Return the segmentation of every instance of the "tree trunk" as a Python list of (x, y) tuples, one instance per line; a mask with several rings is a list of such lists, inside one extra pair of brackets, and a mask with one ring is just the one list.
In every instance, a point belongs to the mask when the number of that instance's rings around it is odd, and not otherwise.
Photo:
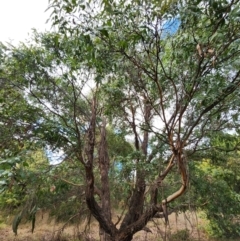
[[(146, 186), (145, 177), (145, 171), (144, 169), (142, 170), (137, 170), (136, 173), (136, 182), (134, 191), (130, 201), (129, 210), (124, 219), (121, 225), (120, 230), (124, 230), (127, 226), (132, 224), (137, 221), (142, 214), (143, 212), (145, 193)], [(137, 151), (141, 151), (144, 155), (146, 158), (147, 156), (147, 152), (149, 137), (149, 132), (146, 130), (144, 131), (142, 144), (140, 146), (139, 136), (137, 132), (137, 130), (135, 120), (135, 114), (137, 114), (133, 111), (132, 113), (133, 117), (132, 123), (132, 127), (135, 138), (135, 147)], [(144, 97), (145, 99), (143, 108), (144, 110), (144, 118), (147, 125), (150, 122), (151, 116), (151, 106), (147, 104), (146, 97)], [(127, 241), (132, 239), (132, 235), (129, 235), (126, 240)], [(142, 160), (138, 160), (137, 158), (136, 163), (144, 161)]]
[[(102, 185), (101, 192), (101, 204), (103, 213), (105, 217), (109, 220), (111, 220), (111, 207), (110, 194), (109, 179), (108, 175), (110, 162), (109, 160), (107, 143), (106, 138), (106, 122), (107, 121), (103, 120), (103, 125), (101, 129), (101, 138), (99, 150), (99, 165), (101, 180), (101, 187)], [(109, 234), (107, 233), (100, 227), (99, 230), (100, 237), (100, 241), (110, 241), (112, 240)]]
[[(94, 180), (93, 165), (95, 145), (96, 145), (95, 139), (96, 117), (96, 107), (97, 105), (96, 100), (96, 96), (92, 103), (92, 114), (90, 123), (89, 128), (87, 133), (85, 151), (87, 158), (79, 157), (85, 167), (86, 179), (86, 203), (91, 213), (96, 219), (99, 223), (101, 229), (106, 231), (105, 232), (114, 236), (117, 230), (111, 219), (110, 200), (110, 196), (108, 182), (108, 156), (105, 149), (104, 145), (106, 145), (105, 136), (104, 132), (101, 138), (101, 143), (99, 149), (99, 162), (101, 173), (102, 189), (100, 194), (102, 202), (102, 208), (96, 201), (94, 195), (95, 184)], [(105, 130), (105, 124), (103, 129)]]
[(114, 241), (109, 234), (107, 234), (100, 226), (99, 229), (99, 233), (100, 241)]

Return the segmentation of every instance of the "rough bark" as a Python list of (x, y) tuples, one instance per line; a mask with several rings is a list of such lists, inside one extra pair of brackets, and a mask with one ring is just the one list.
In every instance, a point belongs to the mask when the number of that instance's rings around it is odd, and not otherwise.
[[(101, 200), (102, 210), (105, 217), (109, 220), (111, 220), (111, 208), (110, 191), (109, 180), (108, 175), (110, 162), (109, 161), (108, 151), (106, 137), (106, 122), (104, 118), (103, 123), (101, 130), (101, 137), (99, 151), (99, 164), (101, 180), (101, 187), (102, 185), (101, 192), (102, 190)], [(110, 235), (107, 233), (100, 227), (99, 233), (100, 235), (100, 240), (103, 241), (110, 241), (111, 239)]]
[[(120, 233), (124, 233), (124, 230), (128, 229), (128, 227), (136, 223), (136, 222), (142, 218), (140, 218), (143, 213), (144, 202), (146, 186), (145, 177), (145, 171), (143, 170), (137, 170), (135, 188), (132, 195), (129, 206), (129, 210), (125, 216), (122, 223), (120, 227)], [(133, 132), (135, 136), (135, 146), (136, 150), (140, 150), (144, 155), (146, 160), (147, 155), (147, 151), (149, 134), (148, 130), (145, 130), (143, 134), (143, 139), (141, 145), (139, 144), (139, 140), (137, 132), (136, 127), (134, 116), (135, 112), (132, 113), (133, 117), (133, 123), (132, 121)], [(145, 98), (143, 109), (144, 109), (144, 118), (146, 123), (149, 123), (151, 116), (151, 107), (147, 102)], [(132, 240), (134, 232), (130, 232), (123, 240), (128, 241)], [(137, 160), (137, 162), (142, 161), (144, 160)], [(140, 230), (145, 226), (146, 225), (144, 225)]]
[[(116, 230), (117, 232), (116, 228), (113, 223), (109, 217), (109, 215), (106, 215), (106, 208), (100, 207), (96, 201), (94, 197), (94, 179), (93, 166), (94, 154), (95, 144), (96, 113), (97, 105), (95, 97), (92, 104), (92, 114), (90, 123), (86, 139), (86, 144), (85, 151), (87, 159), (83, 161), (84, 167), (85, 165), (86, 179), (86, 202), (88, 207), (91, 212), (92, 215), (96, 218), (99, 223), (100, 227), (100, 229), (102, 229), (107, 233), (112, 236), (115, 236)], [(102, 197), (104, 197), (104, 201), (108, 199), (108, 193), (107, 195), (102, 193)], [(108, 205), (107, 202), (103, 205)], [(107, 177), (105, 176), (104, 175), (103, 179)]]

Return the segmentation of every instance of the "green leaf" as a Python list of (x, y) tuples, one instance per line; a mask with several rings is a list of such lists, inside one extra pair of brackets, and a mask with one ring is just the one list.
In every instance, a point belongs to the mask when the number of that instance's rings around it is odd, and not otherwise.
[(20, 213), (16, 215), (13, 221), (12, 225), (12, 229), (15, 234), (16, 236), (17, 234), (18, 227), (21, 221), (22, 217), (22, 212), (20, 212)]
[(32, 217), (32, 227), (31, 231), (33, 234), (34, 231), (36, 218), (36, 217), (35, 213)]
[(30, 215), (32, 223), (32, 227), (31, 232), (33, 233), (35, 228), (36, 214), (36, 213), (38, 209), (36, 205), (35, 205), (30, 212)]
[(107, 30), (105, 29), (101, 29), (99, 30), (101, 34), (102, 35), (106, 37), (109, 38), (109, 35)]

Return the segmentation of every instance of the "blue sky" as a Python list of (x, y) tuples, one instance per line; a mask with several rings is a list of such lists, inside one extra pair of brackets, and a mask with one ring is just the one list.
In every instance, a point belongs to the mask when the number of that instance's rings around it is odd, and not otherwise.
[(175, 34), (177, 31), (181, 23), (179, 19), (180, 18), (173, 18), (173, 19), (166, 21), (163, 26), (164, 33), (168, 35), (169, 34)]

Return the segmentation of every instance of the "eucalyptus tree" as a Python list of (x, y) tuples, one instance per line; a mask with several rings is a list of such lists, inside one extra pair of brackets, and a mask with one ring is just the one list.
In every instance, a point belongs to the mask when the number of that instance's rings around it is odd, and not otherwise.
[[(131, 240), (135, 233), (145, 228), (146, 224), (154, 217), (164, 217), (168, 223), (168, 206), (185, 193), (189, 181), (188, 164), (192, 158), (192, 154), (198, 151), (199, 146), (203, 144), (208, 145), (209, 136), (220, 130), (234, 130), (238, 127), (240, 71), (239, 66), (239, 14), (240, 8), (238, 0), (226, 1), (154, 1), (82, 1), (52, 0), (49, 7), (52, 11), (51, 20), (59, 33), (39, 34), (35, 33), (35, 44), (22, 46), (10, 50), (7, 54), (5, 65), (5, 77), (24, 90), (24, 94), (30, 104), (37, 105), (43, 112), (40, 124), (45, 125), (40, 136), (50, 146), (61, 149), (65, 154), (65, 159), (73, 157), (82, 165), (85, 176), (85, 197), (88, 208), (99, 223), (101, 240)], [(117, 173), (126, 172), (127, 176), (121, 180), (129, 194), (123, 193), (125, 210), (115, 223), (113, 219), (111, 205), (111, 192), (115, 187), (109, 179), (113, 162), (117, 166)], [(132, 143), (132, 148), (126, 148), (129, 154), (116, 153), (111, 156), (107, 139), (106, 125), (111, 125), (114, 131), (122, 135)], [(177, 170), (179, 174), (179, 181), (171, 188), (163, 182)]]
[[(102, 80), (107, 100), (105, 106), (116, 128), (122, 128), (132, 134), (137, 155), (133, 157), (136, 171), (135, 184), (129, 203), (129, 209), (117, 231), (109, 221), (107, 229), (101, 217), (101, 212), (105, 210), (104, 204), (98, 212), (94, 204), (94, 199), (90, 192), (87, 198), (89, 207), (93, 212), (103, 229), (113, 237), (119, 236), (123, 240), (131, 240), (133, 233), (143, 228), (146, 222), (158, 212), (162, 212), (166, 218), (166, 205), (182, 195), (186, 189), (188, 181), (187, 165), (191, 152), (195, 152), (202, 141), (207, 142), (207, 137), (213, 132), (220, 130), (234, 128), (238, 120), (239, 99), (237, 98), (239, 90), (239, 72), (238, 63), (239, 49), (238, 45), (239, 41), (239, 1), (190, 1), (162, 3), (138, 1), (128, 2), (103, 1), (98, 13), (90, 9), (98, 3), (92, 2), (88, 5), (73, 2), (55, 1), (53, 5), (53, 20), (66, 35), (78, 31), (84, 31), (95, 43), (93, 50), (96, 56), (102, 52), (98, 48), (98, 42), (102, 44), (106, 50), (118, 59), (111, 72), (111, 76), (107, 76)], [(163, 180), (174, 166), (178, 166), (181, 178), (181, 184), (176, 191), (168, 196), (163, 196), (159, 199), (158, 190)], [(166, 168), (160, 172), (153, 181), (147, 184), (148, 168), (160, 153), (161, 159), (166, 158)], [(179, 29), (174, 34), (171, 27), (180, 23)], [(164, 154), (160, 148), (164, 145), (166, 149)], [(159, 146), (159, 153), (156, 152), (156, 146)], [(149, 149), (151, 140), (154, 145)], [(87, 176), (89, 181), (94, 179)]]

